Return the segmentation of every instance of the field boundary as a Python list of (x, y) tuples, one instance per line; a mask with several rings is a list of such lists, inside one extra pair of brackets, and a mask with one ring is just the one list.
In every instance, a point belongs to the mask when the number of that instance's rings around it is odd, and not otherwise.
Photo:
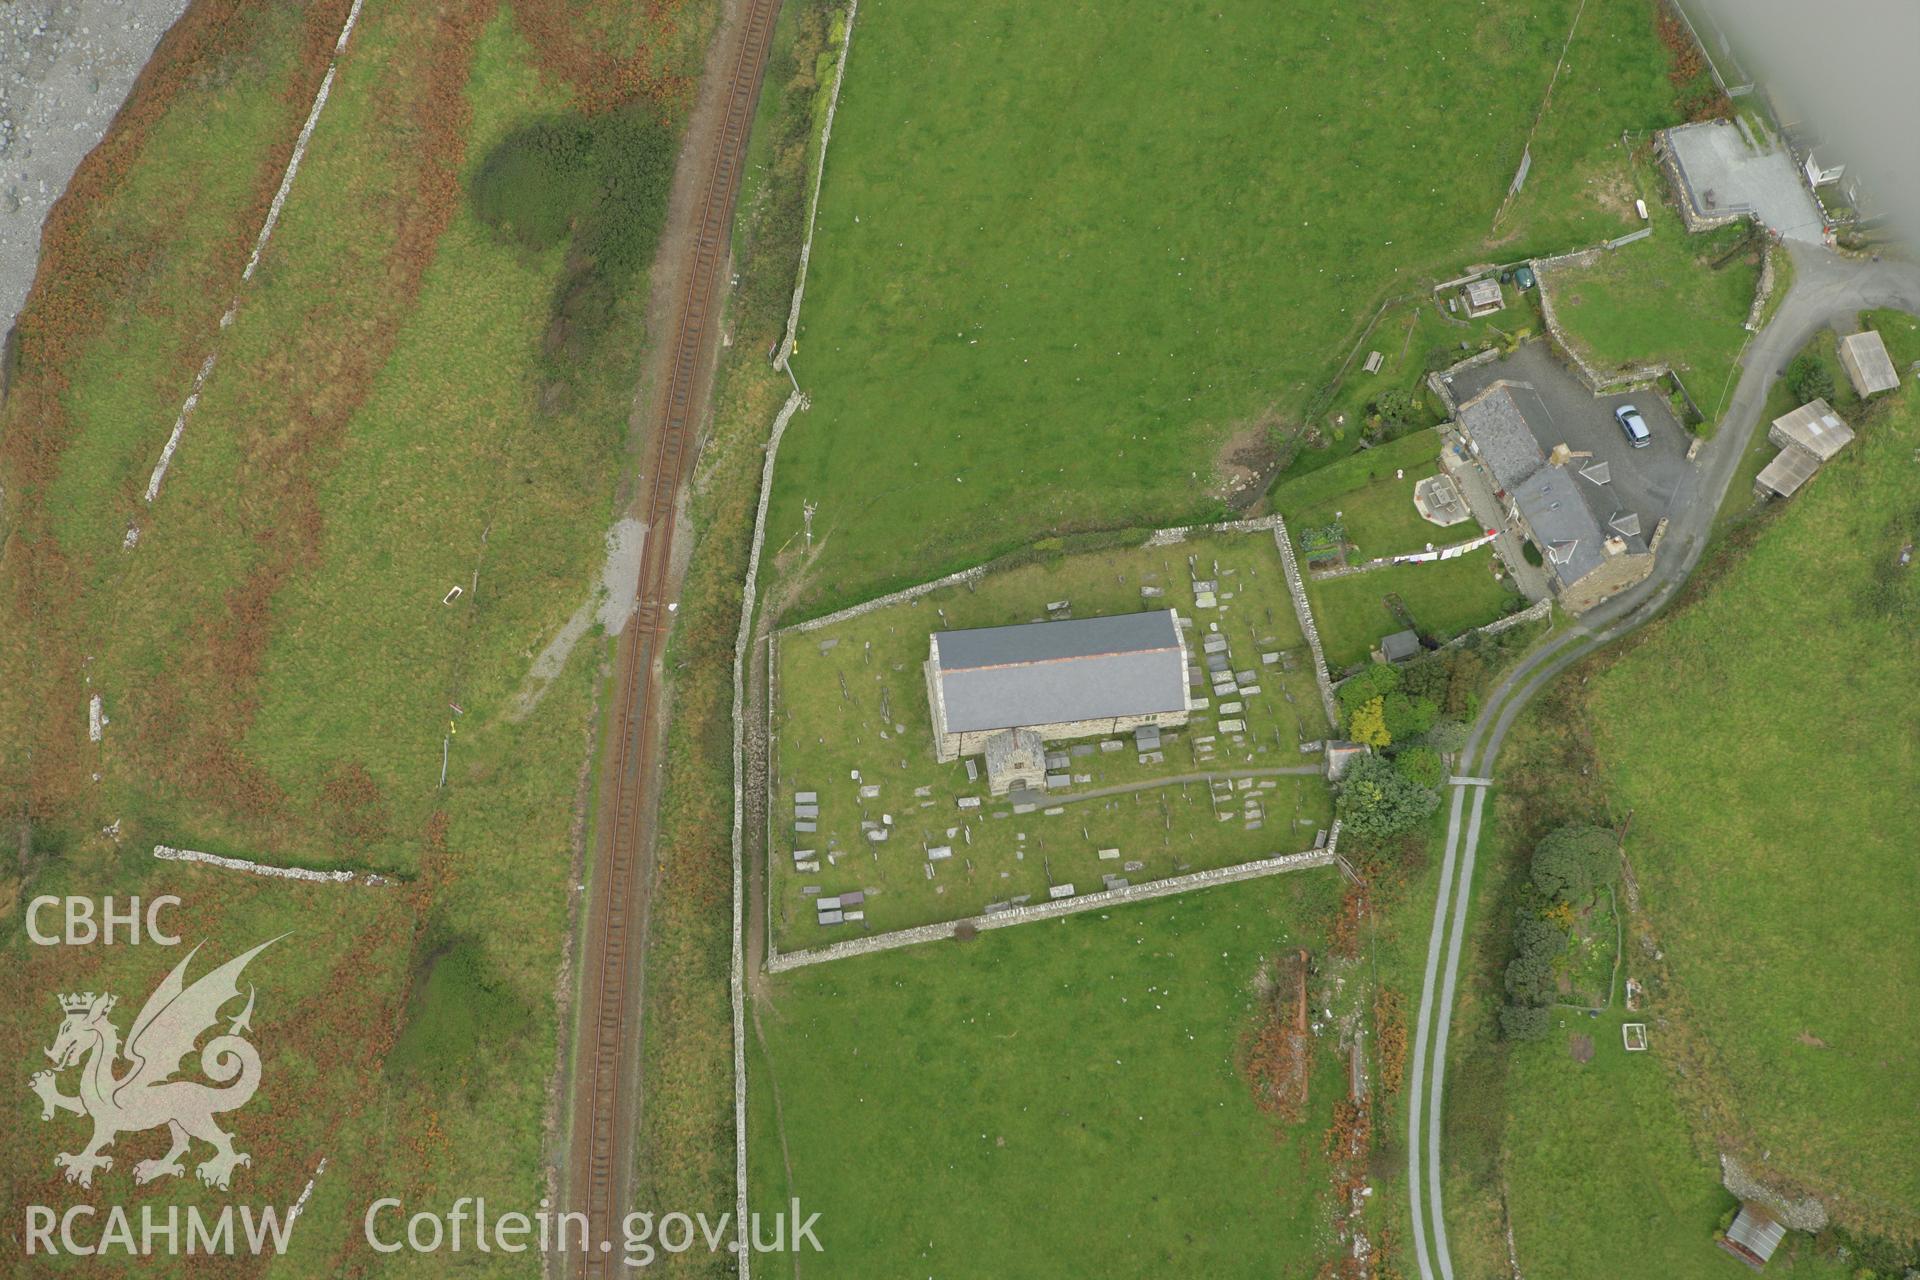
[[(788, 374), (793, 390), (776, 415), (766, 443), (734, 652), (732, 710), (731, 935), (729, 987), (733, 1066), (735, 1173), (735, 1236), (740, 1280), (751, 1280), (751, 1251), (748, 1231), (747, 1099), (744, 918), (745, 902), (744, 834), (746, 733), (743, 727), (748, 657), (752, 644), (759, 574), (775, 468), (781, 440), (794, 415), (810, 405), (789, 365), (796, 338), (829, 142), (857, 16), (858, 0), (850, 0), (833, 84), (821, 133), (805, 236), (802, 243), (785, 333), (772, 364)], [(760, 740), (762, 776), (770, 766), (766, 754), (769, 739)], [(768, 687), (770, 733), (772, 690)]]
[(369, 872), (356, 872), (344, 870), (322, 871), (297, 867), (283, 867), (194, 850), (181, 849), (157, 843), (152, 852), (157, 860), (192, 863), (261, 876), (319, 883), (355, 884), (367, 887), (382, 887), (396, 882), (392, 878)]
[[(328, 65), (263, 222), (235, 293), (222, 316), (214, 340), (214, 348), (202, 362), (144, 491), (144, 502), (149, 508), (153, 505), (205, 385), (214, 369), (219, 349), (219, 336), (236, 320), (241, 300), (239, 289), (251, 282), (279, 219), (308, 146), (330, 94), (341, 61), (365, 0), (353, 0), (335, 44)], [(130, 526), (123, 540), (123, 549), (132, 550), (139, 541), (138, 523)]]
[[(798, 384), (788, 365), (797, 341), (797, 330), (817, 219), (818, 204), (824, 179), (824, 168), (840, 91), (845, 79), (845, 69), (857, 15), (858, 0), (850, 0), (846, 16), (846, 26), (836, 63), (835, 77), (823, 123), (810, 198), (806, 232), (800, 250), (799, 263), (784, 336), (773, 362), (775, 368), (787, 372), (798, 391)], [(743, 1254), (742, 1275), (748, 1274)]]
[(1329, 726), (1336, 729), (1340, 722), (1336, 710), (1331, 679), (1308, 599), (1284, 521), (1276, 515), (1273, 532), (1299, 623), (1308, 643), (1314, 666), (1316, 682)]
[[(731, 1011), (734, 1094), (736, 1224), (747, 1223), (747, 1095), (746, 1086), (744, 905), (745, 883), (743, 839), (745, 750), (744, 715), (746, 667), (751, 646), (758, 576), (774, 467), (780, 441), (794, 414), (807, 405), (806, 397), (797, 390), (791, 393), (774, 420), (765, 452), (749, 558), (743, 585), (743, 602), (735, 646), (732, 697), (732, 740), (733, 808), (731, 835), (732, 918), (729, 982)], [(750, 1280), (750, 1248), (739, 1249), (740, 1280)]]
[(896, 930), (795, 952), (780, 953), (769, 934), (767, 970), (774, 973), (956, 937), (962, 927), (983, 931), (1069, 916), (1092, 910), (1149, 901), (1200, 889), (1335, 864), (1341, 820), (1335, 819), (1325, 848), (1272, 857), (1054, 901), (1013, 908), (995, 913)]

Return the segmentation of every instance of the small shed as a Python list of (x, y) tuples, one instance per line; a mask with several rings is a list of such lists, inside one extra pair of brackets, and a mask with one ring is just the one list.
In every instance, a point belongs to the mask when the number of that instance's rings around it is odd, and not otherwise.
[(1467, 313), (1470, 318), (1477, 318), (1502, 310), (1504, 306), (1503, 292), (1497, 279), (1482, 279), (1468, 283), (1463, 291), (1467, 307)]
[(1752, 1202), (1743, 1202), (1731, 1225), (1718, 1242), (1723, 1249), (1755, 1271), (1760, 1271), (1776, 1250), (1787, 1230), (1763, 1207)]
[(1398, 663), (1406, 661), (1418, 655), (1422, 649), (1418, 634), (1415, 630), (1407, 629), (1383, 637), (1380, 643), (1380, 651), (1384, 660), (1389, 663)]
[(1863, 397), (1897, 389), (1899, 378), (1881, 335), (1875, 331), (1869, 330), (1842, 338), (1839, 344), (1840, 359), (1858, 394)]
[(1825, 399), (1819, 397), (1772, 421), (1768, 436), (1770, 442), (1781, 449), (1796, 446), (1811, 454), (1818, 463), (1829, 460), (1854, 439), (1854, 433), (1846, 422), (1837, 415)]
[(1755, 495), (1760, 498), (1789, 497), (1818, 470), (1819, 461), (1801, 448), (1791, 447), (1783, 450), (1761, 470), (1755, 481)]

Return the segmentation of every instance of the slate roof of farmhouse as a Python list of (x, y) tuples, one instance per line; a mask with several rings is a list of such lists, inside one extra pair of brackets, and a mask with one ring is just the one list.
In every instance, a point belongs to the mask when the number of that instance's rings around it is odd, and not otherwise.
[(1602, 565), (1604, 535), (1598, 521), (1566, 467), (1549, 464), (1519, 483), (1513, 492), (1513, 500), (1545, 555), (1548, 569), (1564, 584), (1571, 585)]
[(1510, 492), (1545, 463), (1545, 456), (1517, 397), (1524, 394), (1537, 401), (1537, 395), (1528, 384), (1501, 379), (1459, 406), (1456, 417), (1491, 473), (1498, 489)]
[(931, 640), (941, 702), (941, 732), (957, 733), (1186, 710), (1187, 664), (1173, 609), (1140, 613), (935, 633)]

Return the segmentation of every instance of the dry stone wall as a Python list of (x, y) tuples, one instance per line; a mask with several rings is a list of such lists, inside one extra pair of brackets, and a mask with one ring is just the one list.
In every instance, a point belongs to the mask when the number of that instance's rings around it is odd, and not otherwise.
[(778, 973), (806, 966), (951, 938), (963, 924), (982, 931), (1066, 916), (1082, 912), (1156, 899), (1199, 889), (1332, 864), (1336, 861), (1340, 821), (1335, 819), (1326, 848), (1285, 855), (1109, 890), (1102, 890), (1059, 901), (1039, 903), (960, 921), (947, 921), (868, 936), (801, 951), (781, 953), (769, 947), (768, 971)]

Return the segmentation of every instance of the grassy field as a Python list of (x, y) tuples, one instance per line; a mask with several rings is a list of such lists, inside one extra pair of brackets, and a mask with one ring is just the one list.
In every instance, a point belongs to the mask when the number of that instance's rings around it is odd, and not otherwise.
[(1659, 198), (1650, 178), (1642, 181), (1652, 215), (1653, 236), (1605, 254), (1595, 266), (1552, 271), (1547, 282), (1561, 324), (1585, 356), (1601, 371), (1659, 362), (1672, 364), (1707, 418), (1710, 432), (1748, 336), (1744, 324), (1753, 301), (1759, 271), (1757, 250), (1726, 256), (1749, 232), (1745, 222), (1699, 236), (1687, 236), (1676, 212)]
[[(1511, 1101), (1505, 1170), (1517, 1257), (1523, 1274), (1596, 1277), (1635, 1274), (1722, 1280), (1734, 1264), (1713, 1240), (1735, 1198), (1719, 1186), (1711, 1155), (1693, 1147), (1682, 1103), (1669, 1086), (1670, 1065), (1661, 1059), (1657, 1028), (1649, 1052), (1630, 1054), (1623, 1048), (1621, 1026), (1644, 1018), (1615, 1008), (1594, 1019), (1558, 1009), (1555, 1028), (1543, 1041), (1513, 1047), (1507, 1084)], [(1853, 1273), (1845, 1264), (1816, 1256), (1806, 1235), (1791, 1236), (1767, 1270), (1771, 1274), (1839, 1279)], [(1591, 1037), (1594, 1057), (1585, 1064), (1573, 1060), (1573, 1038)]]
[[(1910, 393), (1856, 423), (1860, 438), (1790, 503), (1702, 600), (1658, 628), (1593, 682), (1597, 747), (1620, 806), (1634, 810), (1641, 884), (1696, 1034), (1713, 1049), (1734, 1116), (1779, 1172), (1827, 1192), (1865, 1217), (1913, 1225), (1920, 1196), (1919, 1088), (1905, 1061), (1910, 1030), (1920, 1016), (1907, 975), (1920, 963), (1909, 921), (1918, 906), (1906, 851), (1920, 818), (1909, 779), (1916, 769), (1915, 740), (1889, 723), (1885, 733), (1870, 728), (1916, 693), (1915, 585), (1894, 558), (1918, 530), (1908, 468), (1920, 433), (1920, 403)], [(1785, 652), (1769, 638), (1785, 633), (1819, 635), (1821, 644)], [(1648, 699), (1649, 687), (1667, 688), (1673, 696)]]
[[(779, 642), (773, 832), (774, 936), (785, 947), (974, 914), (989, 902), (1044, 895), (1051, 883), (1098, 889), (1103, 873), (1143, 880), (1308, 848), (1332, 814), (1319, 777), (1266, 777), (1248, 781), (1230, 798), (1215, 798), (1206, 782), (1170, 783), (1183, 775), (1315, 766), (1297, 747), (1328, 732), (1271, 534), (1210, 535), (1170, 546), (1053, 556), (817, 630), (783, 633)], [(1145, 760), (1124, 735), (1113, 752), (1085, 743), (1050, 747), (1069, 755), (1073, 786), (1048, 792), (1044, 810), (1021, 815), (989, 796), (984, 775), (971, 782), (964, 761), (936, 762), (923, 671), (930, 631), (1042, 619), (1046, 604), (1062, 599), (1079, 618), (1170, 606), (1229, 637), (1232, 668), (1256, 671), (1257, 692), (1209, 698), (1187, 728), (1164, 734), (1163, 761)], [(806, 885), (826, 895), (866, 889), (865, 921), (819, 929)], [(801, 790), (819, 793), (818, 831), (800, 834), (792, 824), (793, 795)], [(1197, 608), (1190, 573), (1218, 581), (1221, 595), (1215, 608)], [(891, 819), (885, 843), (870, 843), (864, 824)], [(797, 871), (792, 853), (813, 851), (818, 870)], [(925, 850), (949, 847), (952, 858), (930, 862)], [(1240, 719), (1244, 730), (1220, 732), (1220, 719)], [(961, 796), (980, 799), (978, 809), (957, 809)], [(1104, 796), (1104, 788), (1143, 788)]]
[(765, 1067), (753, 1073), (752, 1203), (768, 1208), (793, 1196), (818, 1213), (825, 1256), (800, 1266), (843, 1276), (1028, 1274), (1042, 1257), (1049, 1276), (1310, 1274), (1332, 1247), (1325, 1223), (1328, 1180), (1319, 1136), (1345, 1076), (1324, 1037), (1315, 1053), (1310, 1102), (1302, 1122), (1276, 1132), (1236, 1070), (1237, 1036), (1251, 1021), (1259, 962), (1286, 946), (1318, 949), (1340, 882), (1333, 872), (1314, 871), (1214, 889), (1173, 900), (991, 932), (968, 944), (944, 943), (802, 969), (773, 980), (757, 1015)]
[(1366, 661), (1368, 650), (1384, 636), (1406, 627), (1389, 606), (1389, 597), (1397, 597), (1420, 633), (1443, 641), (1502, 617), (1520, 598), (1495, 571), (1499, 567), (1490, 546), (1450, 560), (1394, 566), (1328, 580), (1307, 580), (1308, 597), (1329, 667), (1335, 671)]
[[(472, 5), (364, 13), (273, 240), (231, 326), (218, 323), (346, 9), (243, 6), (187, 50), (166, 93), (133, 103), (75, 185), (85, 198), (56, 219), (0, 425), (4, 598), (29, 624), (0, 639), (0, 787), (30, 806), (31, 843), (5, 901), (28, 892), (181, 893), (196, 933), (231, 949), (285, 929), (321, 932), (262, 979), (262, 1049), (282, 1098), (303, 1090), (313, 1109), (264, 1148), (252, 1199), (291, 1202), (323, 1155), (331, 1161), (302, 1222), (299, 1274), (338, 1274), (370, 1267), (359, 1218), (373, 1195), (431, 1196), (439, 1186), (531, 1206), (545, 1191), (543, 1160), (582, 788), (606, 640), (593, 628), (528, 713), (517, 702), (533, 657), (595, 588), (624, 455), (628, 406), (644, 344), (644, 275), (619, 278), (602, 341), (552, 368), (553, 309), (581, 259), (569, 246), (531, 247), (488, 226), (468, 203), (469, 182), (494, 149), (532, 119), (573, 120), (627, 67), (663, 75), (636, 109), (667, 139), (709, 24), (708, 6), (596, 10), (559, 32), (542, 0), (506, 9)], [(402, 881), (384, 893), (244, 881), (152, 862), (161, 841), (270, 860), (389, 869)], [(218, 344), (219, 359), (158, 502), (146, 512), (138, 495), (202, 357)], [(112, 979), (130, 1001), (158, 975), (110, 973), (73, 950), (33, 956), (36, 991)], [(37, 1181), (51, 1151), (35, 1133), (4, 1175)], [(101, 693), (111, 724), (98, 748), (85, 740), (87, 690)], [(297, 1026), (264, 1018), (269, 983), (301, 1017)], [(436, 1258), (379, 1259), (382, 1272), (440, 1273)], [(119, 545), (134, 515), (143, 533), (132, 554)]]
[(1892, 309), (1875, 309), (1862, 313), (1860, 318), (1864, 326), (1879, 332), (1897, 371), (1904, 381), (1912, 376), (1909, 372), (1915, 363), (1920, 361), (1920, 319), (1901, 311)]
[[(806, 601), (830, 608), (1028, 543), (1044, 533), (1173, 521), (1220, 510), (1235, 456), (1257, 462), (1273, 428), (1289, 435), (1378, 304), (1488, 255), (1487, 238), (1577, 6), (1497, 4), (1466, 10), (1394, 2), (1369, 14), (1365, 40), (1323, 8), (1235, 3), (1122, 15), (1099, 7), (877, 3), (862, 9), (826, 180), (796, 369), (814, 404), (783, 444), (769, 543), (794, 552), (803, 503), (817, 503), (815, 557), (803, 568)], [(1664, 61), (1647, 5), (1623, 4), (1596, 18), (1576, 50), (1593, 70), (1561, 85), (1532, 180), (1542, 241), (1615, 224), (1617, 209), (1584, 214), (1591, 157), (1626, 130), (1673, 122), (1655, 87)], [(1632, 64), (1629, 93), (1603, 69)]]

